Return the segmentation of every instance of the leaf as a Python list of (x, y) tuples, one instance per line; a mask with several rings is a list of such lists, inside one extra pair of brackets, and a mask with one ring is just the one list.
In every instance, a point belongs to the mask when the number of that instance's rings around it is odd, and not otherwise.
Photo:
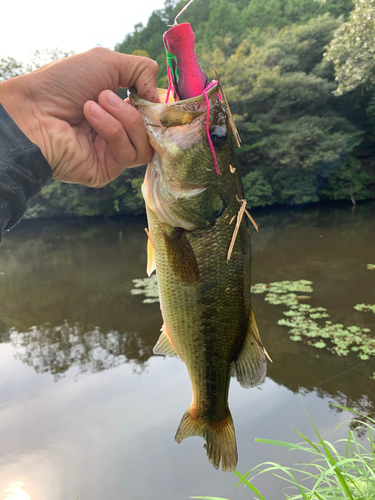
[(260, 493), (256, 487), (251, 484), (248, 480), (235, 470), (234, 472), (241, 481), (247, 486), (255, 493), (259, 496), (261, 500), (266, 500)]
[(292, 443), (281, 441), (276, 440), (272, 440), (256, 438), (255, 441), (261, 443), (284, 447), (292, 449), (296, 449), (312, 453), (316, 453), (314, 451), (310, 449), (300, 445)]

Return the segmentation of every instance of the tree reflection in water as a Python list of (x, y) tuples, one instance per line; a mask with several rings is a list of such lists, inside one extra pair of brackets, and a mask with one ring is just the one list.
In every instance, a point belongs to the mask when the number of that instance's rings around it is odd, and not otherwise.
[(12, 327), (9, 332), (9, 339), (11, 343), (17, 350), (15, 358), (34, 368), (37, 373), (51, 373), (56, 381), (64, 375), (66, 371), (73, 367), (78, 367), (79, 373), (88, 372), (94, 373), (113, 368), (125, 363), (132, 362), (134, 366), (134, 372), (141, 373), (145, 369), (147, 361), (152, 354), (152, 346), (147, 344), (136, 332), (128, 332), (120, 333), (116, 331), (101, 332), (97, 326), (92, 331), (85, 331), (79, 324), (71, 325), (66, 320), (62, 325), (53, 327), (47, 324), (33, 327), (24, 332), (20, 332)]
[[(52, 221), (25, 221), (3, 239), (0, 255), (0, 342), (11, 342), (16, 348), (17, 358), (41, 373), (51, 373), (57, 381), (73, 366), (80, 372), (98, 372), (130, 362), (137, 373), (144, 370), (157, 340), (162, 322), (158, 304), (146, 303), (155, 301), (142, 285), (153, 281), (133, 281), (145, 275), (147, 237), (144, 232), (146, 221), (121, 218), (110, 220)], [(253, 235), (253, 284), (306, 279), (314, 282), (314, 302), (332, 312), (332, 322), (365, 327), (375, 330), (373, 314), (356, 311), (353, 306), (359, 303), (375, 303), (374, 273), (367, 269), (367, 264), (374, 263), (375, 233), (375, 204), (358, 205), (354, 213), (346, 206), (300, 208), (292, 210), (273, 209), (254, 214), (261, 231)], [(364, 412), (374, 411), (375, 405), (375, 382), (371, 378), (375, 369), (375, 359), (361, 362), (355, 354), (339, 357), (324, 349), (316, 349), (303, 342), (291, 342), (286, 328), (276, 324), (283, 316), (283, 307), (267, 304), (263, 295), (253, 294), (253, 302), (259, 328), (268, 351), (274, 362), (268, 366), (268, 378), (296, 393), (314, 391), (318, 396)]]

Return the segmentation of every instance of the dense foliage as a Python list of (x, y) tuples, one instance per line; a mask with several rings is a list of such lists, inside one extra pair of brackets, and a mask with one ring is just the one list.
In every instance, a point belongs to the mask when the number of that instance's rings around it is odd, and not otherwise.
[[(370, 197), (371, 170), (367, 171), (358, 157), (358, 148), (364, 141), (364, 123), (367, 119), (356, 120), (355, 113), (359, 112), (347, 98), (344, 102), (333, 95), (335, 87), (331, 65), (322, 59), (324, 49), (340, 22), (326, 14), (309, 20), (306, 24), (286, 27), (277, 33), (271, 32), (245, 37), (234, 53), (227, 59), (219, 49), (214, 50), (212, 64), (217, 67), (233, 109), (244, 144), (238, 153), (245, 176), (244, 182), (250, 204), (267, 204), (272, 202), (297, 204), (318, 201), (322, 199), (349, 199), (351, 192), (356, 200)], [(369, 98), (360, 104), (368, 106)], [(352, 112), (348, 113), (347, 105), (352, 107)], [(258, 193), (257, 185), (263, 189)]]
[(361, 85), (375, 85), (375, 45), (374, 41), (375, 27), (375, 0), (354, 0), (355, 7), (351, 13), (347, 22), (343, 23), (335, 33), (327, 52), (327, 59), (334, 62), (336, 73), (336, 79), (339, 83), (338, 87), (336, 91), (336, 95), (341, 95)]
[[(218, 72), (242, 138), (242, 147), (237, 153), (244, 180), (246, 198), (251, 206), (262, 206), (274, 204), (298, 204), (330, 200), (361, 200), (375, 197), (375, 129), (375, 78), (373, 30), (374, 22), (374, 0), (355, 0), (355, 5), (349, 0), (197, 0), (179, 17), (178, 22), (191, 22), (196, 36), (196, 49), (200, 62), (211, 79), (216, 68)], [(133, 213), (144, 209), (140, 191), (144, 170), (136, 169), (124, 173), (118, 180), (100, 190), (78, 186), (55, 184), (48, 186), (29, 210), (29, 216), (86, 215)], [(153, 12), (146, 26), (138, 24), (115, 49), (121, 52), (150, 56), (159, 62), (159, 86), (165, 87), (167, 83), (162, 35), (186, 2), (166, 1), (164, 8)], [(15, 61), (11, 61), (15, 71), (20, 71)]]

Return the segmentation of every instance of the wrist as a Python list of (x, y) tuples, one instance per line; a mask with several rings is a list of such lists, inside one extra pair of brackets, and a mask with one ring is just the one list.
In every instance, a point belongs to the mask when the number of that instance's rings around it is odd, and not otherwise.
[(49, 164), (51, 165), (50, 160), (51, 156), (48, 153), (47, 141), (45, 140), (46, 136), (43, 132), (41, 113), (28, 95), (27, 83), (25, 81), (23, 76), (18, 76), (0, 83), (0, 102), (8, 114), (30, 141), (38, 146)]

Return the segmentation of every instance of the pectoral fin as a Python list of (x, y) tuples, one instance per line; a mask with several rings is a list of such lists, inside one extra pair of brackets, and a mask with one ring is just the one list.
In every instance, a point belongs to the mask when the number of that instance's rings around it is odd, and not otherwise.
[(262, 344), (254, 313), (251, 308), (248, 325), (247, 333), (241, 350), (233, 365), (232, 372), (233, 376), (235, 376), (242, 387), (248, 388), (253, 387), (259, 384), (264, 380), (266, 373), (266, 357), (269, 357), (265, 349)]
[(170, 267), (176, 277), (182, 282), (188, 284), (193, 284), (199, 281), (199, 271), (197, 261), (193, 250), (186, 236), (186, 232), (182, 229), (169, 227), (164, 233), (164, 236), (168, 261)]
[(167, 333), (166, 329), (164, 324), (162, 327), (162, 332), (156, 344), (153, 349), (153, 353), (156, 354), (166, 355), (178, 357), (178, 356), (167, 334)]

